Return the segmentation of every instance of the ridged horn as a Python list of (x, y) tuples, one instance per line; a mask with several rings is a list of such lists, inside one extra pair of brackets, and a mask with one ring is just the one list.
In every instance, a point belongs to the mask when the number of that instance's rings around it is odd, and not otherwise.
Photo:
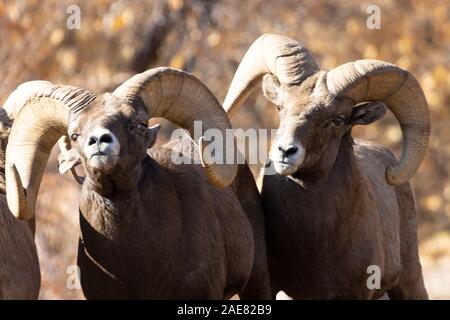
[(3, 130), (9, 130), (14, 120), (21, 109), (29, 98), (34, 95), (36, 91), (41, 90), (45, 87), (52, 85), (50, 82), (38, 80), (30, 81), (21, 84), (9, 95), (2, 108), (0, 108), (0, 121)]
[[(140, 100), (144, 104), (150, 117), (162, 117), (189, 131), (192, 138), (194, 135), (194, 121), (202, 121), (202, 137), (207, 129), (219, 129), (221, 133), (226, 138), (226, 130), (232, 128), (227, 116), (217, 99), (203, 83), (191, 74), (172, 68), (161, 67), (149, 70), (134, 76), (122, 84), (112, 94), (125, 100), (129, 103), (136, 105)], [(219, 187), (228, 186), (235, 178), (237, 171), (237, 164), (226, 164), (226, 154), (234, 152), (235, 147), (233, 143), (224, 143), (224, 149), (222, 150), (223, 164), (217, 163), (205, 163), (203, 152), (204, 146), (202, 142), (199, 147), (201, 159), (209, 182)]]
[(391, 166), (386, 169), (386, 179), (390, 185), (399, 185), (408, 181), (418, 169), (426, 154), (430, 133), (430, 117), (426, 98), (417, 80), (408, 72), (395, 65), (376, 60), (360, 60), (353, 62), (347, 63), (327, 72), (327, 85), (329, 92), (333, 95), (342, 95), (351, 99), (355, 104), (366, 101), (383, 101), (396, 117), (401, 127), (403, 135), (403, 151), (400, 161), (395, 166)]
[(281, 83), (289, 85), (298, 85), (305, 79), (319, 70), (319, 68), (311, 54), (302, 44), (295, 40), (284, 36), (272, 34), (264, 34), (257, 39), (250, 47), (244, 56), (236, 72), (224, 101), (223, 106), (229, 117), (232, 117), (255, 87), (259, 85), (263, 76), (269, 73), (275, 75)]
[(6, 193), (9, 208), (16, 218), (29, 219), (34, 217), (36, 200), (45, 167), (51, 150), (61, 136), (65, 135), (67, 131), (69, 111), (75, 112), (90, 104), (95, 98), (94, 94), (86, 90), (74, 87), (53, 85), (46, 83), (31, 94), (24, 101), (20, 111), (17, 115), (12, 127), (6, 151)]

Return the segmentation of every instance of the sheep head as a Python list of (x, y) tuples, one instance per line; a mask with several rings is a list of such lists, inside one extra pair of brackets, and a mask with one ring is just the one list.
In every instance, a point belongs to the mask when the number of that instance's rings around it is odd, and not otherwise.
[(398, 120), (403, 132), (403, 154), (397, 165), (386, 168), (386, 179), (389, 184), (398, 185), (408, 181), (421, 164), (425, 155), (430, 133), (430, 120), (426, 99), (418, 83), (410, 73), (394, 65), (382, 61), (372, 60), (360, 60), (342, 65), (328, 72), (320, 70), (308, 50), (295, 40), (279, 35), (265, 34), (253, 43), (240, 63), (225, 99), (223, 107), (231, 117), (251, 91), (262, 79), (264, 95), (279, 107), (280, 113), (280, 125), (276, 140), (271, 149), (271, 158), (277, 173), (290, 176), (296, 172), (320, 169), (325, 170), (334, 163), (342, 136), (348, 132), (354, 124), (370, 124), (382, 117), (387, 107), (391, 110)]
[(334, 97), (328, 92), (325, 82), (325, 72), (319, 72), (303, 81), (300, 86), (287, 86), (280, 83), (274, 75), (265, 75), (263, 79), (263, 91), (266, 98), (276, 105), (279, 111), (280, 125), (274, 142), (271, 147), (270, 158), (277, 173), (284, 175), (291, 175), (297, 172), (316, 175), (327, 172), (333, 167), (340, 147), (341, 138), (348, 133), (355, 124), (369, 124), (379, 119), (385, 114), (386, 106), (381, 102), (366, 103), (354, 108), (351, 100), (344, 97)]
[(137, 185), (141, 171), (142, 160), (146, 157), (148, 148), (152, 146), (155, 141), (159, 126), (148, 127), (149, 116), (145, 109), (125, 103), (122, 99), (111, 94), (104, 94), (91, 103), (88, 107), (84, 108), (78, 112), (70, 114), (67, 133), (70, 139), (71, 148), (61, 152), (58, 158), (60, 173), (64, 173), (78, 165), (82, 164), (89, 182), (98, 190), (105, 191), (105, 180), (109, 180), (108, 187), (110, 188), (113, 184), (119, 189), (124, 190)]
[[(107, 93), (97, 97), (89, 91), (77, 87), (50, 85), (37, 89), (26, 101), (13, 126), (6, 152), (6, 168), (7, 200), (11, 211), (17, 218), (33, 218), (36, 199), (42, 177), (51, 149), (61, 137), (69, 136), (72, 142), (62, 141), (63, 151), (59, 159), (61, 172), (67, 171), (82, 162), (89, 181), (98, 187), (106, 187), (101, 181), (106, 179), (123, 177), (117, 184), (126, 187), (131, 183), (137, 184), (140, 172), (140, 164), (146, 155), (146, 150), (154, 143), (159, 126), (147, 128), (147, 120), (152, 117), (160, 117), (165, 118), (193, 133), (195, 120), (202, 121), (202, 130), (219, 129), (225, 137), (225, 130), (231, 128), (228, 118), (215, 97), (203, 83), (188, 73), (170, 68), (156, 68), (136, 75), (125, 82), (112, 93)], [(237, 165), (230, 164), (206, 163), (202, 162), (207, 177), (211, 183), (219, 187), (228, 186), (233, 180), (237, 172)], [(223, 156), (234, 151), (234, 144), (228, 144), (223, 151)], [(201, 160), (205, 145), (201, 144), (199, 148)]]

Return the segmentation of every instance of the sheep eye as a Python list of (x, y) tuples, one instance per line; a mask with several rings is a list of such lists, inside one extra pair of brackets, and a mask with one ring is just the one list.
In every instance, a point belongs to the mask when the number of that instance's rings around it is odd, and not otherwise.
[(282, 106), (280, 105), (276, 105), (278, 111), (281, 111), (282, 110)]
[(72, 141), (76, 141), (78, 139), (79, 135), (80, 134), (72, 134), (70, 137)]
[(344, 124), (345, 120), (343, 117), (339, 116), (340, 117), (337, 117), (332, 121), (333, 125), (338, 126), (340, 126)]
[(147, 125), (143, 123), (142, 123), (138, 125), (138, 130), (142, 132), (145, 132), (147, 129)]

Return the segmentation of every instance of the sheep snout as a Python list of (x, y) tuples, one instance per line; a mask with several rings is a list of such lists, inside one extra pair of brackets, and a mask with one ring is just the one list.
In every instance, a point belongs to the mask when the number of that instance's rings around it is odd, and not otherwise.
[(305, 156), (305, 150), (302, 144), (298, 142), (285, 144), (283, 143), (277, 143), (272, 149), (270, 157), (273, 163), (275, 170), (281, 175), (290, 175), (296, 172), (298, 168), (304, 160)]
[(86, 140), (84, 148), (84, 152), (89, 166), (95, 169), (104, 171), (108, 171), (112, 169), (117, 163), (120, 150), (120, 144), (116, 136), (110, 130), (100, 127), (96, 127), (92, 132)]

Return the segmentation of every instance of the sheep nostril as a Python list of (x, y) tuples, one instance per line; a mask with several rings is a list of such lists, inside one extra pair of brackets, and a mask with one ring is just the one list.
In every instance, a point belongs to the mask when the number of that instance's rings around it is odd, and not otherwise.
[(113, 142), (113, 139), (111, 135), (109, 134), (104, 134), (100, 137), (99, 141), (100, 145), (102, 143), (106, 143), (108, 144)]
[(89, 138), (88, 143), (89, 146), (96, 144), (97, 140), (97, 138), (92, 136), (92, 137)]
[(283, 158), (288, 157), (291, 155), (295, 154), (298, 150), (299, 149), (295, 146), (288, 146), (286, 149), (281, 146), (278, 146), (278, 149), (281, 153), (283, 157)]
[(290, 146), (285, 150), (284, 151), (284, 155), (287, 156), (291, 155), (296, 153), (298, 149), (296, 146)]

